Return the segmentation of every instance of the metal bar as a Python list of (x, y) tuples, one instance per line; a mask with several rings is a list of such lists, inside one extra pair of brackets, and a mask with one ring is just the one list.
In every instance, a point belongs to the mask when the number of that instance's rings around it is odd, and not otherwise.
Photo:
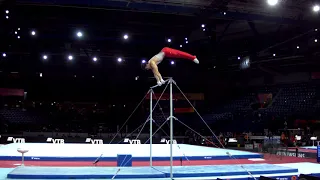
[(173, 179), (173, 160), (172, 153), (173, 143), (172, 145), (173, 141), (173, 103), (172, 86), (173, 81), (171, 78), (169, 82), (170, 84), (170, 178)]
[[(153, 85), (155, 86), (151, 86), (150, 89), (153, 89), (160, 86), (161, 85)], [(164, 83), (166, 83), (170, 80), (168, 79), (164, 81), (166, 82)]]
[(153, 126), (153, 121), (152, 117), (153, 109), (152, 103), (153, 99), (152, 98), (153, 91), (152, 89), (149, 91), (150, 95), (150, 113), (149, 117), (150, 125), (150, 167), (152, 167), (152, 138), (153, 134), (151, 133), (153, 133), (152, 124)]

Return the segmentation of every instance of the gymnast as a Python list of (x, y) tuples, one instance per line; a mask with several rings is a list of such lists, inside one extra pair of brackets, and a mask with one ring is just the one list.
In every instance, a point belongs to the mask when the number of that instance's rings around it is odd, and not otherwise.
[(150, 59), (146, 64), (144, 68), (148, 70), (151, 69), (157, 81), (157, 85), (160, 86), (165, 83), (158, 69), (158, 64), (162, 62), (162, 61), (165, 57), (172, 58), (178, 58), (190, 60), (197, 64), (199, 64), (199, 60), (194, 56), (185, 52), (184, 52), (174, 49), (166, 47), (164, 47), (161, 51)]

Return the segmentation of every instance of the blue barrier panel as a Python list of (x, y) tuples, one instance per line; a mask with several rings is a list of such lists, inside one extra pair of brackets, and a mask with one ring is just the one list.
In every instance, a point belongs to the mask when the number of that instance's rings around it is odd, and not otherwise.
[(131, 154), (127, 154), (126, 156), (126, 154), (122, 155), (118, 154), (117, 157), (117, 166), (120, 167), (131, 167), (132, 165), (132, 156)]
[(317, 162), (320, 162), (320, 146), (317, 146)]

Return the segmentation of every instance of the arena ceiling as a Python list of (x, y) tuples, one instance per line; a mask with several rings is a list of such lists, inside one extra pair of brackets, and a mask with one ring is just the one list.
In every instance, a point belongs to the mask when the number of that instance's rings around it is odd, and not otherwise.
[[(42, 65), (41, 57), (45, 53), (49, 55), (51, 60), (56, 59), (55, 66), (59, 67), (66, 63), (63, 60), (69, 52), (73, 54), (84, 61), (94, 55), (106, 61), (99, 66), (111, 70), (115, 69), (111, 61), (120, 56), (127, 60), (127, 63), (136, 66), (135, 74), (140, 71), (139, 62), (143, 59), (147, 59), (156, 53), (164, 46), (178, 48), (183, 45), (181, 49), (198, 55), (202, 62), (200, 73), (204, 70), (229, 72), (240, 70), (238, 57), (251, 57), (251, 69), (262, 72), (275, 73), (294, 70), (298, 67), (302, 71), (318, 67), (318, 63), (313, 61), (317, 56), (319, 47), (314, 42), (318, 35), (319, 15), (311, 11), (315, 1), (303, 0), (291, 0), (281, 1), (277, 6), (271, 7), (263, 0), (142, 0), (138, 1), (134, 0), (125, 1), (120, 0), (17, 0), (15, 1), (2, 1), (2, 10), (10, 9), (10, 18), (0, 20), (4, 28), (0, 30), (4, 38), (0, 45), (2, 52), (7, 52), (9, 58), (15, 59), (2, 66), (14, 71), (23, 71), (27, 66), (34, 71), (41, 71)], [(80, 41), (73, 36), (78, 29), (84, 32), (84, 38)], [(130, 38), (128, 42), (123, 42), (122, 37), (124, 33), (130, 33)], [(30, 30), (35, 30), (38, 35), (34, 37), (30, 36)], [(24, 65), (16, 66), (17, 59)], [(206, 24), (205, 31), (201, 28), (201, 24)], [(173, 41), (169, 44), (165, 41), (169, 38)], [(184, 42), (187, 36), (189, 43)], [(19, 34), (21, 39), (16, 38)], [(16, 29), (21, 28), (21, 32)]]

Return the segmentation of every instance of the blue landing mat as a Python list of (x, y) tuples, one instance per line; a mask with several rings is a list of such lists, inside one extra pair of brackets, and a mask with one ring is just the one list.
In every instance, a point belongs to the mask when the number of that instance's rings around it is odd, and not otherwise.
[[(119, 168), (117, 167), (19, 167), (10, 172), (7, 176), (8, 178), (23, 179), (75, 179), (112, 178), (116, 174)], [(264, 174), (289, 173), (297, 173), (299, 169), (296, 169), (285, 167), (268, 164), (253, 164), (249, 165), (243, 165), (244, 169), (239, 165), (227, 165), (205, 166), (173, 166), (173, 175), (175, 178), (180, 177), (198, 177), (223, 176), (248, 175), (247, 171), (250, 171), (253, 175)], [(142, 178), (163, 178), (170, 177), (170, 167), (166, 166), (160, 167), (121, 167), (116, 177), (117, 179)]]

